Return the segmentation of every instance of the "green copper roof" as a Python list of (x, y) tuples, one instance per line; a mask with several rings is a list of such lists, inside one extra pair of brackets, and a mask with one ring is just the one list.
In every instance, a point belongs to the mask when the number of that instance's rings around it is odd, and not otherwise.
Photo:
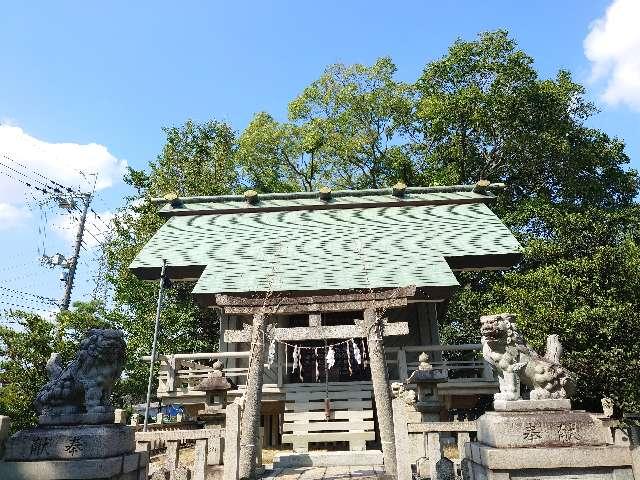
[[(184, 202), (180, 211), (197, 204), (196, 211), (209, 213), (189, 214), (183, 211), (171, 216), (136, 257), (130, 267), (135, 274), (143, 278), (158, 278), (162, 259), (166, 259), (171, 277), (198, 278), (194, 293), (204, 295), (219, 293), (243, 293), (273, 291), (300, 292), (319, 291), (338, 291), (415, 285), (419, 288), (452, 287), (458, 285), (452, 270), (467, 268), (507, 268), (519, 260), (520, 246), (509, 231), (484, 203), (489, 197), (469, 191), (417, 194), (433, 196), (412, 201), (392, 201), (388, 195), (364, 195), (369, 199), (366, 207), (324, 207), (281, 205), (277, 211), (252, 211), (236, 199), (213, 202)], [(225, 208), (220, 214), (220, 205), (231, 201), (236, 213)], [(281, 198), (272, 202), (297, 202), (301, 199)]]

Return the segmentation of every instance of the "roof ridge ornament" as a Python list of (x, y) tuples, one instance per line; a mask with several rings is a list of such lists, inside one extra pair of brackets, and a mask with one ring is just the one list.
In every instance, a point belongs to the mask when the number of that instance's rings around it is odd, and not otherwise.
[(401, 182), (397, 182), (394, 186), (393, 184), (392, 190), (393, 196), (398, 197), (404, 197), (404, 196), (406, 192), (407, 186), (405, 183)]
[(170, 207), (172, 207), (176, 208), (184, 206), (178, 195), (176, 192), (170, 192), (166, 194), (165, 194), (163, 198), (165, 200), (172, 206)]
[(249, 205), (254, 205), (258, 203), (258, 193), (254, 190), (251, 189), (244, 192), (244, 197), (247, 203), (251, 204)]
[(330, 200), (332, 195), (332, 190), (328, 187), (324, 186), (319, 189), (319, 197), (321, 200), (328, 201)]
[(492, 185), (490, 181), (486, 179), (479, 179), (474, 186), (472, 191), (475, 193), (485, 193), (490, 187)]

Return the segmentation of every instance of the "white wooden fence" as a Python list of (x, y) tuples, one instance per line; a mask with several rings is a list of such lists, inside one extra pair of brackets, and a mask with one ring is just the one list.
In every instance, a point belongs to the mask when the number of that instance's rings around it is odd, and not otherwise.
[(424, 352), (429, 354), (429, 362), (434, 368), (447, 371), (451, 380), (480, 380), (494, 381), (494, 376), (491, 367), (480, 355), (482, 344), (461, 344), (459, 345), (430, 345), (395, 347), (385, 347), (386, 362), (392, 381), (404, 382), (419, 365), (418, 357)]
[[(475, 380), (494, 381), (494, 376), (490, 366), (480, 356), (481, 344), (463, 344), (461, 345), (431, 345), (396, 347), (385, 347), (386, 361), (391, 381), (405, 381), (418, 366), (418, 357), (423, 351), (430, 354), (430, 362), (435, 368), (447, 370), (451, 381), (471, 381)], [(251, 352), (245, 351), (161, 355), (158, 358), (160, 365), (158, 376), (159, 383), (157, 393), (159, 397), (204, 396), (204, 392), (197, 390), (200, 383), (213, 369), (212, 364), (216, 359), (234, 365), (247, 362)], [(279, 361), (270, 366), (265, 364), (264, 390), (278, 391), (284, 385), (284, 370), (283, 355), (278, 355)], [(223, 369), (224, 374), (241, 387), (245, 384), (247, 372), (247, 366), (235, 366)], [(143, 360), (150, 361), (150, 356), (144, 356)]]

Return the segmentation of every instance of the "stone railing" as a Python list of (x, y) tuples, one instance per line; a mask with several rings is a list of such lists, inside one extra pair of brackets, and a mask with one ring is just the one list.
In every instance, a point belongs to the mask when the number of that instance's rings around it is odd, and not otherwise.
[(448, 371), (449, 380), (479, 380), (494, 381), (494, 376), (491, 367), (480, 355), (482, 344), (463, 344), (459, 345), (431, 345), (396, 347), (385, 347), (385, 355), (391, 381), (404, 382), (419, 365), (418, 356), (424, 352), (429, 354), (429, 363), (436, 369)]
[[(431, 363), (434, 368), (447, 370), (450, 380), (464, 380), (494, 381), (494, 376), (490, 367), (480, 356), (481, 344), (463, 344), (461, 345), (434, 345), (391, 347), (386, 347), (386, 361), (392, 381), (404, 382), (418, 366), (418, 356), (423, 352), (429, 353)], [(247, 363), (250, 352), (223, 352), (159, 355), (160, 366), (158, 376), (159, 385), (157, 392), (160, 398), (169, 396), (174, 397), (205, 394), (197, 390), (201, 381), (213, 370), (212, 365), (215, 359), (235, 366), (223, 369), (224, 374), (242, 388), (246, 380), (247, 367), (234, 365)], [(276, 362), (270, 367), (265, 363), (264, 388), (281, 387), (284, 382), (284, 361)], [(142, 360), (149, 361), (150, 356), (143, 356)], [(285, 355), (282, 351), (278, 358), (282, 359)]]
[[(180, 447), (187, 443), (195, 443), (195, 454), (190, 479), (195, 480), (206, 480), (208, 467), (223, 465), (223, 480), (238, 480), (238, 471), (240, 447), (240, 424), (243, 405), (243, 399), (239, 398), (225, 407), (225, 426), (202, 429), (181, 430), (177, 429), (155, 430), (144, 432), (136, 432), (135, 436), (138, 451), (150, 451), (153, 445), (165, 444), (166, 448), (164, 467), (170, 478), (175, 478), (179, 463), (180, 453)], [(262, 463), (262, 451), (259, 444), (257, 462), (260, 467)], [(176, 424), (165, 424), (164, 426), (171, 427)]]
[(206, 480), (207, 471), (207, 465), (217, 465), (221, 464), (222, 448), (222, 438), (225, 434), (225, 428), (212, 428), (210, 429), (184, 430), (160, 430), (141, 432), (136, 432), (135, 436), (138, 451), (149, 451), (153, 449), (153, 445), (164, 444), (166, 447), (164, 467), (169, 474), (169, 478), (174, 478), (179, 464), (179, 457), (180, 447), (187, 442), (195, 442), (195, 453), (191, 473), (191, 480)]
[[(443, 443), (456, 446), (457, 454), (450, 456), (455, 468), (460, 470), (460, 462), (464, 458), (465, 444), (474, 439), (477, 431), (476, 421), (442, 422), (426, 422), (420, 421), (420, 413), (406, 404), (400, 397), (393, 400), (394, 425), (397, 459), (398, 480), (410, 480), (412, 476), (412, 465), (416, 465), (416, 470), (421, 479), (428, 477), (432, 479), (438, 478), (436, 468), (437, 464), (443, 457)], [(450, 442), (443, 442), (446, 438)]]
[[(198, 430), (202, 428), (202, 425), (196, 422), (188, 422), (160, 423), (149, 423), (147, 426), (147, 432), (143, 432), (143, 424), (134, 424), (130, 425), (136, 430), (136, 440), (138, 435), (143, 433), (148, 434), (157, 432), (180, 431)], [(153, 438), (149, 443), (149, 449), (151, 453), (166, 447), (166, 443), (163, 435), (158, 435), (154, 437), (150, 435), (150, 436), (144, 438)]]

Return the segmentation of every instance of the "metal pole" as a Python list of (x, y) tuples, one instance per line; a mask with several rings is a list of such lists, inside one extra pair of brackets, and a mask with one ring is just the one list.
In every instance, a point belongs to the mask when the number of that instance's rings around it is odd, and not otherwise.
[(150, 404), (152, 380), (153, 380), (153, 373), (156, 357), (156, 350), (160, 316), (164, 290), (165, 280), (166, 261), (164, 258), (161, 270), (159, 292), (158, 297), (153, 340), (152, 344), (151, 359), (148, 382), (143, 431), (147, 431), (149, 410)]
[(61, 304), (61, 310), (63, 311), (68, 310), (70, 303), (74, 280), (84, 232), (86, 219), (91, 199), (91, 194), (83, 194), (82, 198), (84, 205), (77, 233), (73, 256), (70, 260), (68, 275), (65, 287), (64, 295)]

